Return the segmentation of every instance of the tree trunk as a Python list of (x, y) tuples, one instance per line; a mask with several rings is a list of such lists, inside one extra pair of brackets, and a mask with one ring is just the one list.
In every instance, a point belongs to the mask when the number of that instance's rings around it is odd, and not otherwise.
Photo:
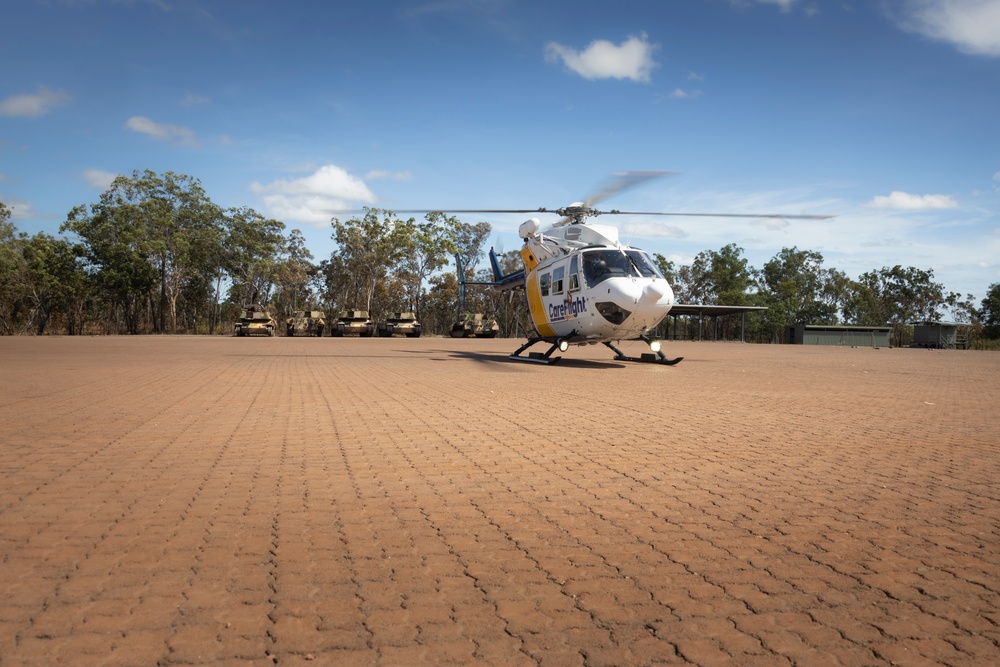
[(159, 314), (158, 320), (160, 333), (165, 333), (167, 296), (166, 295), (166, 260), (164, 256), (161, 260), (160, 272), (161, 276)]

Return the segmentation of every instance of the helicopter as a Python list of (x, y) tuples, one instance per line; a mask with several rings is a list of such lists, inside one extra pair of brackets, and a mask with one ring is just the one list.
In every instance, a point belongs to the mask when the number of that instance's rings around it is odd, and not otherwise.
[[(638, 212), (614, 210), (602, 211), (593, 207), (598, 202), (623, 190), (669, 174), (663, 171), (627, 171), (616, 174), (604, 187), (586, 200), (555, 209), (513, 209), (449, 210), (450, 213), (534, 213), (559, 215), (559, 219), (543, 230), (539, 217), (531, 217), (519, 226), (519, 236), (524, 242), (519, 252), (524, 268), (507, 274), (502, 271), (496, 252), (491, 248), (489, 255), (494, 281), (474, 282), (465, 280), (461, 259), (456, 255), (460, 289), (464, 292), (465, 285), (488, 285), (505, 291), (519, 290), (524, 292), (531, 321), (535, 334), (508, 357), (512, 360), (548, 364), (557, 363), (562, 357), (552, 355), (557, 351), (566, 352), (570, 345), (603, 344), (614, 353), (614, 360), (669, 365), (678, 364), (684, 357), (668, 358), (652, 334), (676, 303), (671, 286), (645, 251), (620, 242), (618, 228), (611, 225), (587, 223), (588, 219), (603, 215), (630, 215), (807, 219), (827, 219), (833, 216), (764, 214)], [(639, 339), (648, 345), (650, 352), (636, 357), (626, 355), (615, 343)], [(546, 352), (526, 352), (540, 342), (550, 345)]]

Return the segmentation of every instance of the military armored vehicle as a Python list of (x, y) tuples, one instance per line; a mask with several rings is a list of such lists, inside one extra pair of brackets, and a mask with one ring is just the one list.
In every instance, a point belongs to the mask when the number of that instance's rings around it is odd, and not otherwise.
[(375, 332), (375, 325), (369, 315), (368, 311), (362, 310), (346, 310), (341, 312), (336, 322), (331, 328), (331, 336), (340, 337), (346, 335), (356, 334), (362, 337), (372, 337)]
[(454, 323), (451, 330), (451, 337), (458, 338), (472, 337), (489, 338), (493, 338), (497, 336), (499, 332), (499, 326), (495, 319), (480, 313), (472, 315), (466, 315), (465, 318)]
[(413, 312), (404, 311), (402, 312), (394, 312), (382, 323), (378, 326), (378, 335), (384, 337), (390, 337), (396, 334), (402, 334), (408, 337), (419, 337), (421, 334), (421, 326)]
[(271, 316), (269, 312), (259, 305), (255, 304), (243, 307), (239, 319), (234, 325), (234, 335), (239, 336), (258, 335), (273, 336), (277, 323)]
[(321, 311), (296, 311), (294, 315), (286, 321), (286, 335), (290, 337), (293, 336), (311, 336), (322, 337), (326, 326), (324, 316)]

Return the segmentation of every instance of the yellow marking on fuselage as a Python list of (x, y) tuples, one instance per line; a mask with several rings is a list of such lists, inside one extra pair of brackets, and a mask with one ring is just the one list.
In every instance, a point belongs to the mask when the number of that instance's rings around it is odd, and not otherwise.
[(530, 272), (537, 266), (539, 262), (532, 252), (528, 245), (524, 245), (520, 250), (520, 254), (526, 273)]
[(537, 273), (529, 273), (525, 284), (525, 288), (531, 317), (536, 330), (540, 336), (549, 337), (557, 335), (548, 320), (545, 307), (542, 302)]

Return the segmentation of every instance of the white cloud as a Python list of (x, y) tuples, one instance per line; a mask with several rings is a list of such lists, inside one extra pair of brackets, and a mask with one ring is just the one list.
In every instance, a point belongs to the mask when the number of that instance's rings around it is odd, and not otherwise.
[(951, 44), (963, 52), (976, 55), (1000, 56), (1000, 2), (996, 0), (905, 0), (890, 14), (901, 29)]
[(81, 174), (89, 187), (103, 191), (107, 190), (117, 176), (117, 174), (98, 169), (87, 169)]
[(702, 94), (701, 89), (687, 90), (679, 88), (675, 88), (668, 96), (672, 99), (694, 99), (699, 98)]
[(35, 212), (31, 203), (12, 197), (5, 197), (1, 199), (11, 212), (11, 218), (15, 220), (22, 219), (30, 219), (35, 217)]
[(133, 116), (126, 121), (125, 128), (138, 133), (144, 134), (153, 139), (163, 141), (174, 142), (186, 145), (195, 146), (199, 145), (193, 130), (185, 127), (168, 124), (157, 123), (143, 116)]
[(69, 94), (62, 91), (52, 90), (40, 85), (34, 94), (22, 94), (14, 95), (0, 101), (0, 116), (12, 116), (35, 117), (49, 113), (55, 107), (71, 98)]
[(773, 231), (781, 231), (787, 229), (791, 224), (786, 218), (760, 218), (756, 219), (753, 219), (750, 224), (762, 227), (765, 229)]
[(546, 58), (548, 62), (562, 61), (567, 68), (587, 79), (628, 79), (640, 82), (649, 82), (652, 69), (657, 65), (652, 57), (657, 45), (649, 44), (644, 33), (639, 37), (631, 37), (617, 46), (606, 40), (595, 40), (583, 51), (578, 51), (555, 42), (550, 42), (546, 47)]
[(889, 196), (876, 195), (868, 205), (875, 208), (880, 208), (911, 211), (918, 211), (934, 209), (948, 209), (958, 207), (958, 203), (949, 195), (940, 195), (936, 194), (926, 195), (915, 195), (899, 191), (893, 191)]
[(324, 165), (310, 175), (296, 179), (278, 179), (268, 184), (252, 183), (249, 191), (262, 196), (268, 214), (284, 221), (292, 220), (322, 227), (329, 224), (334, 210), (350, 208), (360, 203), (373, 204), (377, 200), (363, 180), (350, 174), (344, 169), (335, 165)]

